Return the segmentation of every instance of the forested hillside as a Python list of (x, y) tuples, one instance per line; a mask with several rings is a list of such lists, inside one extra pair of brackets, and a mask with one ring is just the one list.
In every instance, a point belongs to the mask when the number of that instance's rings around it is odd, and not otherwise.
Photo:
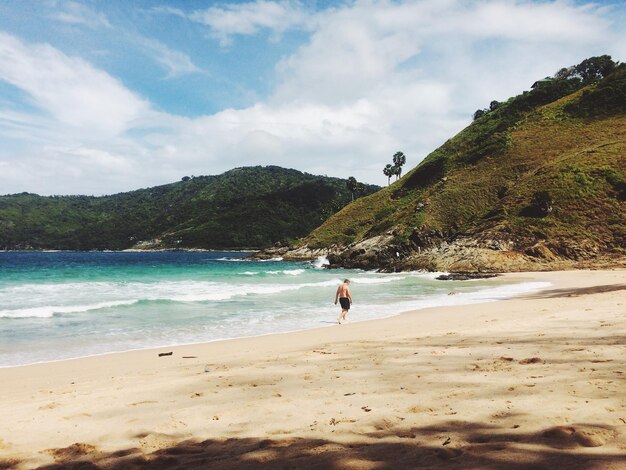
[(306, 248), (327, 250), (334, 265), (389, 269), (424, 269), (459, 271), (543, 269), (592, 265), (597, 262), (623, 263), (626, 246), (626, 66), (614, 63), (608, 55), (589, 59), (576, 66), (560, 70), (556, 75), (536, 82), (530, 90), (503, 103), (492, 102), (489, 108), (477, 111), (473, 123), (430, 154), (422, 163), (389, 187), (346, 207), (313, 232), (294, 255), (306, 254)]
[[(0, 249), (51, 249), (74, 250), (145, 248), (260, 248), (306, 235), (326, 218), (349, 202), (352, 196), (346, 185), (346, 180), (311, 175), (294, 170), (272, 166), (260, 167), (236, 168), (221, 175), (188, 178), (176, 183), (102, 197), (78, 196), (60, 196), (46, 197), (25, 193), (0, 197)], [(370, 185), (361, 187), (363, 194), (369, 194), (380, 188)]]

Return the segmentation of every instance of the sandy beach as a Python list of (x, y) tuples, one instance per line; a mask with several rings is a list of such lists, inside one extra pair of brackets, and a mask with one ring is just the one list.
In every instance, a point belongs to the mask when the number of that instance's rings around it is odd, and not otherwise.
[[(43, 364), (0, 369), (0, 468), (263, 468), (464, 468), (514, 469), (539, 468), (626, 469), (626, 270), (506, 274), (513, 279), (550, 281), (548, 289), (507, 300), (474, 305), (427, 309), (380, 320), (352, 323), (299, 332), (189, 346), (136, 351)], [(351, 319), (359, 319), (356, 308)]]

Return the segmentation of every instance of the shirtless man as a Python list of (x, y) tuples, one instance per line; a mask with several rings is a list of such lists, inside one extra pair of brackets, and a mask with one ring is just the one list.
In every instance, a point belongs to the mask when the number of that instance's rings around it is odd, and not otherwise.
[(346, 320), (346, 316), (350, 308), (352, 301), (351, 294), (349, 288), (350, 281), (346, 278), (343, 283), (338, 287), (336, 294), (335, 301), (335, 306), (339, 300), (342, 310), (337, 320), (340, 325), (341, 322)]

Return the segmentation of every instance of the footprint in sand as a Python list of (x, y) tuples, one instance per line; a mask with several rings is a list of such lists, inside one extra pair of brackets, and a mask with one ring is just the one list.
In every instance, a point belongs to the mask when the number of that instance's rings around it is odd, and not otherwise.
[(406, 418), (396, 416), (392, 416), (390, 417), (386, 417), (374, 423), (374, 429), (381, 431), (385, 430), (386, 431), (391, 429), (397, 426), (401, 422)]
[(419, 405), (414, 406), (410, 407), (407, 410), (408, 413), (412, 413), (415, 414), (420, 413), (433, 412), (433, 408)]
[(65, 416), (62, 418), (65, 420), (70, 420), (80, 418), (89, 417), (93, 416), (89, 413), (80, 413), (75, 415)]
[(54, 409), (62, 405), (56, 402), (52, 402), (45, 405), (40, 406), (39, 409), (40, 410), (47, 410)]
[(535, 364), (543, 364), (546, 362), (545, 361), (538, 357), (531, 357), (533, 358), (528, 358), (520, 360), (518, 363), (522, 365)]
[(313, 350), (314, 353), (316, 353), (324, 355), (329, 355), (338, 354), (334, 352), (329, 352), (321, 349), (319, 350)]
[(147, 404), (153, 404), (158, 403), (157, 401), (147, 400), (144, 401), (136, 402), (125, 405), (128, 406), (137, 406)]

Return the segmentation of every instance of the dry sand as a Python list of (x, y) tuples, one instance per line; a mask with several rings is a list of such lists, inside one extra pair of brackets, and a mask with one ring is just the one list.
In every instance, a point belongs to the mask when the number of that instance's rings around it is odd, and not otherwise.
[[(264, 337), (146, 351), (131, 352), (0, 370), (0, 468), (174, 468), (501, 468), (511, 470), (526, 468), (626, 469), (626, 270), (515, 274), (515, 278), (547, 280), (554, 284), (546, 290), (514, 299), (478, 305), (430, 309), (380, 320)], [(163, 351), (174, 351), (172, 356), (158, 357)]]

